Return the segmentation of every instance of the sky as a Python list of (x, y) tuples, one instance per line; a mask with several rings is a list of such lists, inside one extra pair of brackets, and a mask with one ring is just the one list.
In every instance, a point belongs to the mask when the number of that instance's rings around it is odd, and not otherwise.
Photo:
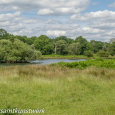
[(109, 42), (110, 38), (115, 38), (115, 0), (0, 0), (0, 28), (6, 29), (5, 30), (9, 33), (15, 35), (27, 36), (28, 37), (44, 35), (48, 36), (50, 38), (55, 38), (61, 36), (65, 36), (69, 38), (75, 39), (76, 37), (81, 36), (87, 39), (88, 41), (93, 40), (105, 42)]

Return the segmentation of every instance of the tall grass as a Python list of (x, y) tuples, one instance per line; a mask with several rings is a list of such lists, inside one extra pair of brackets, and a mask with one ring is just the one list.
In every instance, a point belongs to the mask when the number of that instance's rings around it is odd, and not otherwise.
[(82, 69), (75, 68), (71, 69), (66, 67), (63, 67), (58, 65), (54, 66), (48, 65), (43, 66), (35, 65), (30, 65), (26, 66), (20, 66), (10, 67), (4, 68), (6, 67), (0, 67), (0, 108), (3, 109), (8, 107), (12, 108), (25, 109), (45, 109), (45, 113), (43, 114), (50, 115), (114, 115), (115, 113), (115, 102), (114, 104), (115, 98), (115, 73), (114, 69), (100, 68), (94, 67), (90, 67), (82, 70)]

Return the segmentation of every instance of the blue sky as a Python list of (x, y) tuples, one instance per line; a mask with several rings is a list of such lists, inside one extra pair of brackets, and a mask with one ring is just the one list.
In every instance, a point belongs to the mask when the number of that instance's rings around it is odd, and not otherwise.
[(6, 30), (11, 34), (18, 35), (25, 35), (29, 37), (34, 36), (46, 35), (51, 38), (55, 38), (63, 35), (68, 37), (74, 39), (78, 36), (82, 36), (88, 40), (88, 41), (93, 40), (108, 42), (109, 42), (110, 39), (115, 37), (115, 0), (19, 0), (0, 0), (0, 28), (2, 28)]
[(85, 10), (85, 12), (91, 12), (91, 11), (95, 12), (101, 10), (102, 11), (108, 9), (109, 10), (113, 10), (113, 11), (115, 10), (111, 7), (109, 7), (109, 5), (114, 3), (115, 1), (115, 0), (91, 0), (91, 2), (88, 8), (88, 9)]

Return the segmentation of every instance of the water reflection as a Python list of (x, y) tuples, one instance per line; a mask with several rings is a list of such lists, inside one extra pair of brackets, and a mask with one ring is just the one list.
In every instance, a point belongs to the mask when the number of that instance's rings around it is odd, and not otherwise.
[(68, 59), (47, 59), (43, 60), (40, 60), (30, 61), (30, 63), (33, 63), (41, 65), (47, 65), (48, 64), (62, 62), (62, 61), (65, 62), (73, 62), (77, 61), (77, 62), (81, 61), (85, 61), (85, 59), (78, 59), (74, 60), (70, 59), (72, 60)]

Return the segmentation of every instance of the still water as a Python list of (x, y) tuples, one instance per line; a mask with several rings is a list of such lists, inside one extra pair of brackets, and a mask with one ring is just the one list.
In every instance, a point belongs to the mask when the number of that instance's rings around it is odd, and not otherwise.
[(0, 66), (12, 66), (21, 65), (21, 66), (33, 64), (42, 65), (47, 65), (48, 64), (62, 62), (62, 61), (65, 62), (73, 62), (77, 61), (77, 62), (81, 61), (85, 61), (85, 59), (78, 59), (74, 60), (70, 59), (43, 59), (45, 60), (41, 60), (29, 61), (29, 63), (0, 63)]

